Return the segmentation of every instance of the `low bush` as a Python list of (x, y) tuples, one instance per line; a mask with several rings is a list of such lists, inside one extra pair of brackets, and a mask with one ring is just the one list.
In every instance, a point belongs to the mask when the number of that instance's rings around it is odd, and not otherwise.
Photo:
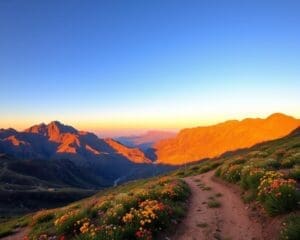
[(291, 169), (289, 176), (289, 177), (299, 181), (300, 179), (300, 165), (296, 165), (292, 168), (294, 169)]
[(241, 177), (241, 171), (243, 167), (242, 165), (233, 165), (229, 166), (228, 170), (223, 174), (223, 178), (228, 181), (234, 183), (238, 183), (236, 182), (240, 181)]
[(246, 192), (242, 195), (242, 198), (244, 202), (245, 203), (249, 203), (255, 200), (257, 196), (256, 193), (256, 191), (254, 190), (250, 190)]
[(293, 167), (295, 163), (295, 159), (293, 157), (289, 157), (284, 159), (281, 161), (281, 167), (284, 168), (291, 168)]
[(266, 167), (267, 169), (271, 169), (275, 170), (279, 169), (281, 165), (280, 162), (274, 159), (267, 159), (265, 162)]
[(258, 199), (263, 205), (266, 211), (271, 215), (275, 215), (288, 212), (293, 210), (297, 208), (298, 196), (296, 189), (296, 184), (295, 180), (291, 179), (284, 179), (281, 173), (272, 171), (268, 171), (261, 180), (260, 184), (258, 188), (259, 192), (258, 193)]
[(209, 208), (218, 208), (222, 205), (221, 204), (220, 202), (213, 199), (209, 201), (208, 202), (207, 204)]
[(38, 223), (41, 223), (46, 222), (52, 220), (55, 216), (55, 214), (51, 211), (45, 210), (41, 210), (43, 211), (40, 211), (34, 215), (30, 224), (30, 225), (34, 225)]
[(246, 159), (242, 158), (238, 158), (238, 159), (232, 161), (232, 164), (242, 164), (246, 162)]
[(241, 174), (241, 186), (245, 189), (247, 190), (248, 189), (256, 190), (258, 187), (260, 183), (260, 180), (263, 176), (265, 172), (266, 171), (260, 168), (248, 166), (246, 166), (242, 169)]
[(295, 214), (294, 214), (292, 215), (291, 215), (282, 223), (283, 227), (280, 234), (280, 240), (287, 240), (285, 239), (294, 240), (299, 240), (300, 238), (300, 216)]

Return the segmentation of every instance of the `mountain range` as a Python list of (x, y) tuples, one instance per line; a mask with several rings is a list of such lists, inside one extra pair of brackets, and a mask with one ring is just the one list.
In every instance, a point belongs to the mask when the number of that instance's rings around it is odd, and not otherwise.
[(109, 157), (114, 159), (118, 158), (128, 162), (139, 163), (150, 163), (150, 160), (145, 157), (144, 153), (137, 148), (128, 148), (114, 140), (110, 139), (104, 139), (98, 138), (95, 134), (77, 130), (73, 127), (64, 125), (56, 120), (47, 125), (43, 123), (38, 125), (35, 125), (21, 132), (19, 132), (13, 129), (0, 129), (0, 150), (20, 158), (45, 158), (49, 159), (68, 158), (80, 164), (84, 164), (88, 163), (92, 160), (105, 160)]
[(112, 139), (104, 139), (98, 138), (95, 134), (87, 132), (79, 131), (72, 127), (63, 124), (57, 121), (54, 121), (48, 124), (43, 124), (35, 125), (23, 131), (17, 131), (13, 129), (0, 129), (0, 153), (5, 154), (15, 160), (34, 160), (38, 159), (48, 165), (49, 161), (60, 160), (69, 160), (76, 168), (80, 168), (84, 171), (88, 171), (91, 176), (95, 176), (102, 180), (103, 186), (112, 185), (116, 179), (122, 178), (124, 180), (133, 178), (137, 175), (146, 175), (152, 174), (151, 162), (140, 149), (127, 147)]
[(238, 149), (250, 147), (258, 143), (283, 137), (287, 135), (296, 128), (300, 126), (300, 120), (280, 113), (275, 113), (265, 119), (255, 118), (248, 118), (241, 121), (236, 120), (232, 120), (221, 123), (215, 125), (185, 129), (181, 130), (175, 137), (157, 142), (154, 146), (157, 162), (163, 164), (180, 165), (186, 163), (195, 161), (206, 158), (216, 157), (227, 151), (233, 151)]
[(50, 207), (47, 202), (51, 198), (52, 207), (60, 206), (68, 202), (93, 194), (95, 190), (118, 184), (130, 180), (152, 176), (174, 169), (179, 165), (201, 160), (205, 158), (213, 158), (237, 150), (250, 147), (259, 143), (270, 140), (277, 139), (290, 134), (299, 134), (300, 120), (283, 114), (274, 114), (265, 119), (245, 119), (241, 121), (233, 120), (210, 126), (184, 129), (175, 135), (171, 133), (151, 132), (143, 135), (120, 139), (100, 138), (92, 133), (81, 131), (56, 121), (46, 124), (35, 125), (23, 131), (17, 131), (13, 129), (0, 129), (0, 198), (0, 213), (5, 212), (12, 202), (16, 214), (45, 207)]
[(0, 153), (8, 154), (17, 159), (68, 159), (78, 166), (91, 167), (96, 174), (105, 176), (111, 179), (118, 178), (122, 176), (133, 168), (152, 165), (153, 160), (158, 164), (177, 165), (200, 160), (206, 158), (210, 158), (218, 156), (225, 152), (250, 147), (258, 143), (282, 137), (288, 134), (295, 129), (300, 126), (300, 120), (280, 113), (275, 113), (264, 119), (258, 118), (248, 118), (240, 121), (236, 120), (232, 120), (221, 123), (215, 125), (184, 129), (177, 134), (172, 132), (156, 131), (151, 131), (139, 136), (120, 137), (115, 139), (107, 138), (99, 138), (93, 133), (81, 131), (56, 121), (46, 124), (35, 125), (23, 131), (17, 131), (13, 129), (0, 129)]

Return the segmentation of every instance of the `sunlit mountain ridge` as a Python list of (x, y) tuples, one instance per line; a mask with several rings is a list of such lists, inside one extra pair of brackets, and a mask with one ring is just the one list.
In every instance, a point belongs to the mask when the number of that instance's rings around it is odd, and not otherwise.
[(252, 146), (258, 143), (279, 138), (288, 134), (296, 128), (300, 126), (300, 120), (280, 113), (275, 113), (264, 119), (258, 118), (247, 118), (240, 121), (236, 120), (232, 120), (210, 126), (205, 126), (181, 130), (174, 138), (164, 140), (157, 142), (154, 146), (156, 153), (158, 163), (179, 165), (188, 162), (196, 161), (205, 158), (215, 157), (227, 151), (231, 151)]

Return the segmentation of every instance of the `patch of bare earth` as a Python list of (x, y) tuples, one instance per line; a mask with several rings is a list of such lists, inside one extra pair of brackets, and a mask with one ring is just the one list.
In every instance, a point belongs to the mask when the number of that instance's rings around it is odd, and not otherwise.
[(25, 227), (26, 228), (21, 228), (15, 229), (15, 232), (11, 235), (7, 236), (3, 238), (0, 239), (2, 240), (21, 240), (25, 239), (25, 238), (27, 235), (29, 231), (29, 228)]
[[(175, 233), (171, 238), (173, 240), (214, 240), (218, 239), (237, 240), (248, 240), (271, 239), (275, 239), (271, 236), (266, 236), (270, 224), (263, 226), (260, 218), (253, 216), (253, 213), (248, 206), (242, 202), (239, 192), (233, 189), (231, 186), (224, 184), (220, 181), (215, 180), (213, 176), (214, 172), (213, 171), (196, 176), (186, 178), (185, 180), (190, 187), (192, 195), (191, 196), (188, 212), (186, 217), (178, 227)], [(209, 207), (208, 204), (211, 201), (218, 201), (222, 206), (213, 207)], [(269, 234), (274, 232), (272, 229)]]

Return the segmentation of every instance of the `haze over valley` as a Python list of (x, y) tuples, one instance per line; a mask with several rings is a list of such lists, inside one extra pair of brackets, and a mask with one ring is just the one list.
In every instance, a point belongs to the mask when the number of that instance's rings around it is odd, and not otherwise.
[(7, 240), (269, 240), (300, 240), (300, 66), (300, 3), (296, 1), (249, 1), (115, 0), (111, 1), (29, 0), (1, 0), (0, 6), (0, 239)]

